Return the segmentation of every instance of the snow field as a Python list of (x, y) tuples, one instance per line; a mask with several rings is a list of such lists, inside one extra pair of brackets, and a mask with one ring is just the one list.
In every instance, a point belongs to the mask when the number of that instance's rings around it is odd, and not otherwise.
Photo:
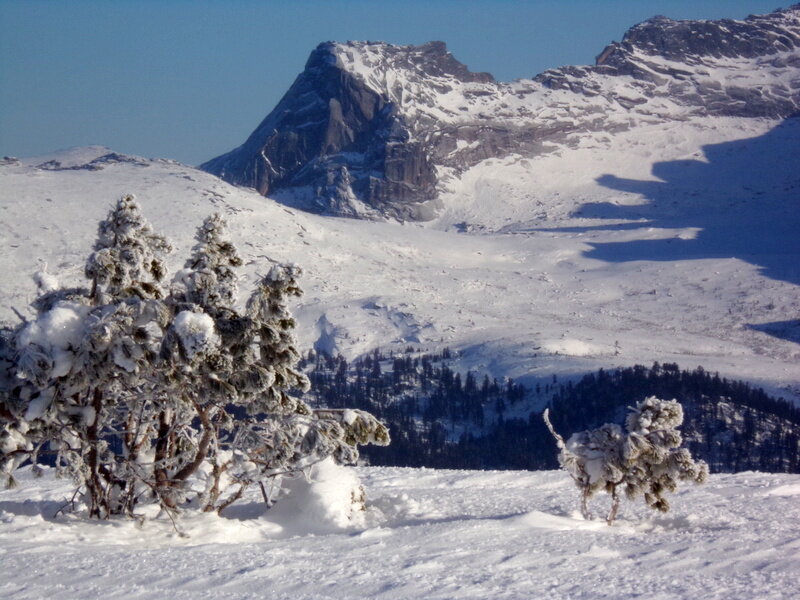
[[(685, 486), (672, 496), (673, 511), (664, 515), (654, 513), (641, 504), (623, 503), (619, 521), (610, 528), (601, 520), (585, 521), (579, 517), (577, 491), (565, 472), (483, 472), (361, 467), (353, 470), (340, 481), (351, 483), (357, 473), (368, 493), (367, 520), (354, 527), (335, 526), (336, 518), (328, 518), (326, 534), (319, 529), (324, 511), (318, 507), (286, 529), (275, 522), (280, 503), (265, 515), (256, 493), (231, 509), (228, 517), (189, 514), (181, 524), (190, 537), (178, 537), (162, 518), (139, 527), (129, 521), (89, 522), (78, 516), (51, 516), (71, 489), (67, 482), (53, 480), (51, 474), (35, 480), (25, 473), (19, 489), (0, 492), (0, 553), (4, 567), (0, 576), (0, 596), (10, 599), (145, 598), (294, 598), (315, 599), (502, 598), (506, 599), (549, 598), (793, 598), (800, 580), (800, 476), (751, 473), (712, 476), (706, 486)], [(600, 496), (591, 504), (597, 514), (607, 509), (607, 497)], [(284, 516), (303, 512), (296, 506), (283, 506)], [(329, 488), (323, 495), (334, 505), (336, 493)]]
[[(797, 264), (798, 174), (797, 123), (719, 118), (640, 128), (595, 140), (598, 149), (561, 147), (556, 155), (486, 161), (467, 172), (444, 193), (445, 209), (437, 220), (419, 226), (318, 217), (293, 210), (171, 160), (110, 164), (99, 171), (51, 171), (35, 168), (40, 158), (0, 167), (0, 270), (4, 275), (0, 320), (16, 322), (11, 306), (23, 312), (36, 293), (30, 276), (44, 265), (66, 285), (82, 284), (82, 268), (96, 234), (96, 224), (122, 193), (135, 192), (146, 216), (176, 246), (170, 267), (173, 274), (191, 248), (195, 229), (210, 212), (222, 211), (246, 264), (241, 289), (246, 289), (277, 260), (302, 266), (304, 297), (293, 306), (301, 349), (317, 346), (353, 358), (377, 347), (402, 349), (410, 344), (432, 350), (446, 346), (471, 352), (471, 368), (484, 368), (491, 377), (534, 378), (577, 375), (599, 368), (672, 361), (689, 370), (699, 365), (728, 377), (744, 378), (788, 399), (800, 397), (797, 342), (786, 331), (800, 310)], [(81, 164), (108, 149), (78, 149), (55, 155), (64, 165)], [(473, 224), (472, 233), (460, 233), (455, 223)]]

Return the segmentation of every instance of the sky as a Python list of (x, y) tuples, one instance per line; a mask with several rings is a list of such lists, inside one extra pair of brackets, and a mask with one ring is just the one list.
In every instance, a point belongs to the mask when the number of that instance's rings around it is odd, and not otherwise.
[(402, 1), (356, 0), (215, 0), (0, 0), (0, 156), (35, 156), (70, 147), (97, 144), (125, 153), (173, 159), (195, 165), (238, 146), (271, 110), (302, 70), (310, 51), (321, 41), (371, 40), (414, 45), (443, 39), (454, 56), (475, 71), (488, 71), (501, 81), (533, 76), (549, 68), (570, 64), (591, 64), (607, 43), (620, 39), (629, 27), (658, 13), (676, 19), (742, 18), (791, 4), (790, 0), (671, 0), (406, 0)]

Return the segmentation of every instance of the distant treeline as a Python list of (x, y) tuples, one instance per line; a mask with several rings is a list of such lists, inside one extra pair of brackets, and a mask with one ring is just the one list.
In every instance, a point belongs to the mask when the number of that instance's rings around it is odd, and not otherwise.
[[(316, 406), (360, 408), (371, 412), (389, 424), (393, 441), (389, 447), (363, 447), (361, 455), (372, 464), (417, 467), (488, 469), (557, 469), (555, 445), (541, 418), (541, 405), (549, 405), (554, 426), (563, 436), (607, 422), (622, 423), (629, 406), (650, 395), (681, 401), (686, 418), (682, 429), (686, 446), (694, 455), (707, 461), (714, 472), (757, 470), (773, 472), (800, 472), (800, 409), (782, 399), (776, 399), (745, 382), (728, 380), (699, 367), (692, 371), (680, 370), (676, 364), (642, 366), (592, 373), (575, 382), (553, 381), (530, 390), (511, 380), (499, 381), (470, 371), (464, 374), (452, 370), (453, 351), (447, 349), (435, 354), (420, 354), (409, 347), (404, 354), (387, 356), (377, 351), (349, 363), (342, 357), (311, 353), (302, 363), (313, 383), (309, 399)], [(531, 402), (540, 408), (530, 411)]]

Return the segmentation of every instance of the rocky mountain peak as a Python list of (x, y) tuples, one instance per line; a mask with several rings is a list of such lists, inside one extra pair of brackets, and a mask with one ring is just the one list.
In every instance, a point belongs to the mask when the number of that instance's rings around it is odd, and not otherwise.
[(462, 85), (495, 83), (491, 74), (472, 72), (448, 52), (444, 42), (434, 41), (418, 46), (397, 46), (382, 42), (324, 42), (313, 50), (303, 71), (278, 105), (242, 146), (200, 167), (233, 183), (253, 187), (263, 194), (279, 195), (288, 203), (306, 209), (336, 215), (374, 218), (382, 215), (414, 220), (432, 217), (436, 202), (434, 168), (415, 135), (422, 122), (431, 122), (434, 118), (407, 111), (411, 98), (417, 104), (435, 105), (438, 96)]
[(418, 76), (440, 78), (452, 78), (462, 82), (493, 82), (494, 78), (489, 73), (473, 73), (462, 63), (453, 57), (443, 41), (433, 41), (417, 46), (412, 45), (400, 46), (389, 44), (385, 42), (350, 42), (344, 43), (327, 42), (318, 46), (317, 51), (324, 51), (336, 60), (337, 66), (352, 73), (366, 75), (377, 71), (384, 74), (389, 71), (402, 72), (408, 77)]
[(587, 131), (618, 131), (643, 123), (718, 116), (781, 119), (800, 111), (800, 4), (783, 10), (742, 20), (678, 21), (659, 15), (630, 28), (621, 41), (611, 43), (598, 57), (595, 65), (551, 69), (531, 80), (498, 83), (489, 73), (474, 73), (450, 54), (444, 42), (434, 41), (418, 46), (399, 46), (381, 42), (324, 42), (313, 50), (304, 69), (284, 97), (243, 145), (200, 166), (232, 183), (255, 188), (260, 193), (301, 209), (349, 217), (424, 220), (435, 216), (443, 186), (480, 161), (512, 155), (531, 156), (578, 143)]

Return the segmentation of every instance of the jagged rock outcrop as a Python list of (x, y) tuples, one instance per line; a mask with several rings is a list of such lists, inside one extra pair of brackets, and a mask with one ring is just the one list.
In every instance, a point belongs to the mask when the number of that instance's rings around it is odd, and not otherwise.
[(447, 53), (442, 43), (434, 42), (418, 47), (394, 47), (387, 44), (337, 44), (329, 42), (319, 45), (312, 53), (304, 70), (278, 105), (240, 148), (204, 164), (202, 168), (234, 183), (252, 187), (265, 195), (287, 188), (298, 188), (304, 191), (305, 208), (343, 216), (370, 216), (382, 213), (405, 219), (422, 219), (432, 214), (425, 206), (435, 200), (435, 169), (421, 141), (413, 139), (407, 121), (395, 99), (367, 84), (362, 73), (357, 70), (358, 53), (379, 49), (381, 59), (404, 71), (470, 80), (491, 80), (491, 76), (471, 73)]
[(583, 131), (618, 131), (642, 123), (718, 116), (784, 118), (800, 111), (800, 3), (791, 8), (739, 21), (678, 21), (656, 16), (628, 30), (622, 41), (610, 44), (598, 57), (595, 65), (552, 69), (534, 78), (502, 83), (486, 73), (474, 73), (448, 53), (442, 41), (418, 46), (394, 46), (379, 42), (323, 43), (313, 51), (305, 68), (283, 98), (243, 145), (200, 166), (232, 183), (250, 187), (300, 208), (339, 216), (425, 220), (435, 215), (441, 184), (482, 160), (514, 154), (530, 156), (557, 148), (559, 144), (577, 144)]
[(743, 21), (726, 19), (717, 21), (676, 21), (663, 16), (656, 16), (633, 27), (624, 36), (622, 42), (613, 42), (598, 55), (595, 67), (586, 67), (579, 71), (569, 67), (545, 72), (536, 79), (551, 88), (565, 87), (577, 93), (594, 94), (598, 88), (583, 84), (598, 76), (627, 77), (632, 79), (628, 86), (640, 94), (641, 104), (658, 97), (668, 98), (691, 113), (715, 116), (785, 118), (797, 111), (800, 97), (800, 4), (765, 16), (752, 16)]

